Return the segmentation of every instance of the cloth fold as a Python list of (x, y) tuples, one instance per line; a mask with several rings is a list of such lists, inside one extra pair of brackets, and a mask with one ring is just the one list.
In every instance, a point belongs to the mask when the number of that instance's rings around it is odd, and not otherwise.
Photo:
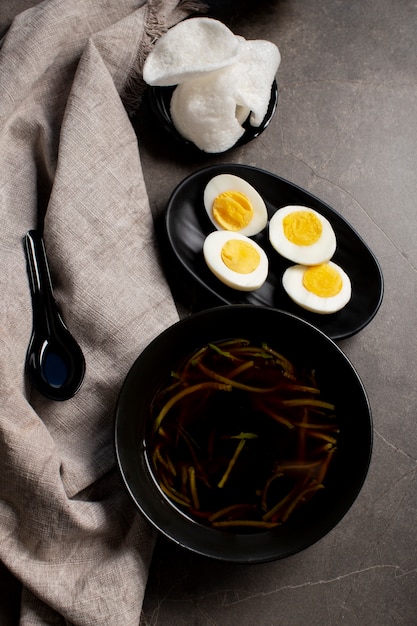
[[(48, 0), (16, 17), (0, 46), (0, 207), (3, 225), (0, 232), (1, 282), (0, 365), (0, 560), (23, 584), (20, 624), (138, 625), (155, 535), (134, 508), (121, 483), (115, 462), (113, 435), (114, 410), (121, 384), (136, 356), (160, 332), (179, 317), (158, 261), (151, 211), (141, 170), (139, 146), (126, 109), (138, 103), (141, 66), (156, 36), (200, 7), (198, 2), (187, 3), (168, 0)], [(83, 349), (86, 360), (86, 377), (78, 395), (66, 402), (54, 402), (39, 395), (24, 378), (24, 362), (32, 324), (30, 296), (22, 240), (28, 229), (42, 226), (56, 298), (66, 322)]]

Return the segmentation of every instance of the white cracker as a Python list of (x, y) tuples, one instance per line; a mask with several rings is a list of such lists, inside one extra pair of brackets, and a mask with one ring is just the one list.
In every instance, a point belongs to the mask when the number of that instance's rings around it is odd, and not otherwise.
[(236, 105), (233, 95), (227, 93), (222, 89), (216, 89), (215, 72), (205, 77), (184, 82), (175, 88), (171, 101), (171, 114), (174, 125), (183, 137), (193, 142), (199, 149), (209, 153), (216, 153), (223, 152), (233, 146), (243, 134), (244, 130), (236, 116), (236, 113), (246, 117), (247, 112)]
[(276, 45), (266, 40), (249, 40), (241, 43), (241, 50), (238, 62), (223, 70), (225, 75), (223, 80), (233, 86), (233, 92), (237, 102), (251, 111), (250, 121), (251, 125), (256, 127), (261, 124), (266, 114), (270, 100), (272, 84), (281, 61), (280, 53)]
[(235, 62), (238, 58), (240, 47), (240, 39), (220, 21), (206, 17), (191, 18), (177, 24), (160, 37), (146, 59), (143, 70), (143, 77), (146, 83), (153, 86), (166, 86), (175, 85), (187, 80), (196, 78), (207, 72), (222, 68)]
[(199, 78), (186, 81), (176, 88), (171, 101), (171, 114), (174, 124), (179, 132), (203, 151), (213, 153), (222, 152), (232, 147), (245, 132), (241, 125), (250, 114), (250, 123), (254, 126), (259, 126), (266, 114), (270, 99), (272, 83), (281, 60), (279, 50), (273, 43), (261, 40), (247, 41), (239, 36), (240, 48), (239, 61), (217, 71), (207, 73)]

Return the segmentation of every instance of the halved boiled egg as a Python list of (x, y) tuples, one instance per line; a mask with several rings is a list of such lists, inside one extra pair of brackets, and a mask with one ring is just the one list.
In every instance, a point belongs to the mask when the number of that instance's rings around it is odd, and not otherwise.
[(218, 279), (228, 286), (241, 291), (251, 291), (260, 288), (266, 280), (268, 273), (268, 260), (266, 254), (258, 244), (242, 234), (225, 231), (214, 231), (207, 236), (203, 245), (203, 255), (208, 267)]
[(294, 302), (305, 309), (313, 312), (322, 314), (333, 313), (343, 308), (349, 301), (351, 297), (351, 281), (343, 269), (333, 262), (330, 262), (309, 266), (298, 265), (290, 266), (283, 274), (282, 283), (285, 290)]
[(204, 192), (204, 206), (211, 221), (218, 230), (224, 230), (236, 232), (246, 236), (255, 235), (264, 229), (268, 220), (267, 210), (263, 199), (253, 186), (245, 180), (237, 176), (229, 174), (220, 174), (211, 179), (206, 186)]
[(295, 263), (306, 265), (314, 265), (326, 262), (333, 256), (336, 248), (336, 237), (330, 222), (318, 212), (310, 208), (302, 206), (287, 206), (278, 210), (271, 218), (269, 226), (269, 239), (272, 245), (278, 253)]

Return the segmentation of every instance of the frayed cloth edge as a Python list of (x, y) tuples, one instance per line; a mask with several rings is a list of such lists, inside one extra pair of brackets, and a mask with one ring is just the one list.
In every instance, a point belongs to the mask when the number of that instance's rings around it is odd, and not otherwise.
[[(142, 76), (143, 65), (148, 55), (152, 49), (157, 39), (165, 33), (169, 28), (165, 14), (160, 11), (160, 0), (147, 3), (144, 25), (144, 32), (136, 57), (134, 64), (127, 78), (123, 92), (121, 95), (122, 100), (129, 117), (133, 117), (137, 111), (141, 103), (146, 86)], [(205, 14), (209, 7), (205, 4), (203, 0), (180, 0), (172, 13), (174, 14), (179, 11), (180, 17), (179, 21), (193, 15)]]

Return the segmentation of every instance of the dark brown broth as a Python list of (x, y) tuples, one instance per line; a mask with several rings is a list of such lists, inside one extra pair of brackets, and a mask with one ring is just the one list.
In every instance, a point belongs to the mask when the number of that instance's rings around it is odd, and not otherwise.
[(172, 503), (194, 519), (206, 524), (227, 529), (252, 530), (268, 529), (286, 522), (295, 511), (323, 487), (327, 470), (336, 448), (338, 430), (334, 407), (322, 399), (314, 379), (314, 373), (300, 371), (284, 357), (267, 346), (252, 345), (249, 341), (239, 339), (206, 346), (189, 357), (160, 389), (154, 399), (151, 409), (151, 427), (147, 440), (147, 453), (158, 484)]

